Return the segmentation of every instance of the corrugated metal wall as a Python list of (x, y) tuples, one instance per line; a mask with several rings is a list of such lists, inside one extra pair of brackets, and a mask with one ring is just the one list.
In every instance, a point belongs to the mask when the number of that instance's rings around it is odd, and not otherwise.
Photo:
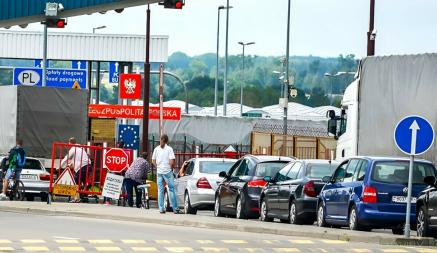
[[(49, 33), (48, 44), (48, 59), (57, 60), (79, 60), (110, 61), (143, 62), (145, 59), (145, 36), (131, 35), (86, 34), (74, 33)], [(36, 32), (8, 31), (0, 31), (0, 58), (27, 59), (42, 59), (42, 49), (43, 37), (42, 33)], [(151, 48), (150, 62), (167, 62), (168, 58), (168, 36), (151, 36)]]

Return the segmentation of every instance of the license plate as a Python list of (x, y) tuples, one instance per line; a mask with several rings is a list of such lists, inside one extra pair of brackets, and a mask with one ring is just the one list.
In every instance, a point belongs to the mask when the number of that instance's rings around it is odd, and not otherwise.
[[(392, 196), (392, 202), (399, 203), (407, 203), (407, 197), (405, 196)], [(411, 199), (411, 203), (416, 203), (417, 199), (416, 197), (412, 197)]]
[(21, 175), (20, 178), (26, 180), (37, 180), (37, 176), (35, 175)]

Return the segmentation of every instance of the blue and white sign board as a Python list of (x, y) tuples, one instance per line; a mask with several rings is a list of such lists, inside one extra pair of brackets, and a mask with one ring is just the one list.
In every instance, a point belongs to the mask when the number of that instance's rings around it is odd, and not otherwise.
[(420, 155), (424, 153), (429, 150), (433, 143), (435, 138), (435, 133), (433, 128), (431, 124), (424, 118), (419, 116), (411, 115), (413, 116), (408, 116), (401, 120), (396, 127), (394, 134), (394, 139), (397, 146), (400, 150), (406, 154), (411, 155)]
[[(86, 89), (87, 83), (87, 74), (85, 70), (59, 69), (47, 69), (47, 87), (71, 88), (82, 89)], [(42, 69), (38, 68), (14, 68), (14, 79), (13, 84), (16, 85), (39, 86), (42, 86)]]
[(123, 141), (125, 144), (125, 148), (127, 148), (137, 150), (139, 149), (139, 141), (140, 143), (139, 132), (140, 130), (138, 125), (119, 125), (118, 130), (118, 139), (119, 141)]
[(87, 61), (83, 61), (79, 60), (77, 61), (72, 61), (72, 69), (85, 70), (87, 69)]
[[(38, 59), (34, 60), (34, 67), (38, 68), (42, 68), (43, 64), (43, 60), (41, 59)], [(46, 62), (46, 67), (48, 68), (50, 64), (50, 62), (48, 59)]]
[(109, 65), (109, 82), (112, 83), (117, 83), (118, 85), (119, 81), (120, 67), (118, 62), (110, 62)]

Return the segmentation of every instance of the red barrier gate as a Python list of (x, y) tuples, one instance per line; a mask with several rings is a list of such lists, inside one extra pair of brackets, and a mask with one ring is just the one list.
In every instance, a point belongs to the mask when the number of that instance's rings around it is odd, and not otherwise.
[[(113, 173), (120, 174), (132, 163), (133, 157), (133, 150), (127, 149), (119, 149), (97, 146), (75, 145), (63, 143), (53, 143), (52, 150), (52, 163), (50, 175), (50, 180), (49, 193), (53, 194), (55, 186), (58, 183), (65, 185), (71, 184), (71, 187), (76, 187), (78, 193), (84, 195), (101, 195), (105, 181), (106, 175), (111, 167), (110, 163), (116, 161), (125, 162), (125, 159), (114, 159), (114, 156), (106, 157), (106, 154), (111, 150), (110, 154), (126, 154), (128, 158), (125, 167), (121, 170), (121, 164), (117, 164), (116, 169)], [(72, 182), (69, 182), (68, 178), (72, 178)]]

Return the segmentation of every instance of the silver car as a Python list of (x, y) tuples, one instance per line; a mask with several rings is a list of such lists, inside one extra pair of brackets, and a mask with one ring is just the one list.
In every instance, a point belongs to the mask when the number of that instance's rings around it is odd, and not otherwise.
[(175, 181), (175, 187), (177, 196), (178, 204), (181, 208), (184, 208), (186, 214), (196, 214), (198, 210), (214, 210), (215, 191), (222, 180), (219, 176), (220, 171), (228, 171), (237, 160), (224, 158), (193, 158), (195, 159), (188, 160), (183, 171), (181, 171)]
[[(23, 183), (24, 186), (26, 199), (29, 201), (33, 201), (36, 195), (41, 198), (41, 201), (47, 201), (47, 196), (49, 186), (50, 178), (50, 173), (48, 173), (42, 163), (37, 158), (27, 157), (24, 167), (21, 173), (20, 179)], [(7, 161), (7, 157), (0, 156), (0, 163), (2, 166), (2, 170), (6, 171)]]

